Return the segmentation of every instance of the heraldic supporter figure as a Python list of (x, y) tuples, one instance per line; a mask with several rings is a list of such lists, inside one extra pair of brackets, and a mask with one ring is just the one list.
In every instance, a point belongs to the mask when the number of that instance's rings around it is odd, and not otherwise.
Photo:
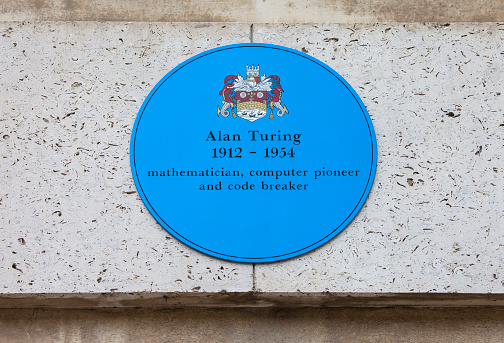
[(283, 90), (280, 84), (280, 78), (275, 75), (270, 76), (266, 78), (265, 74), (259, 78), (259, 65), (246, 65), (246, 80), (240, 74), (227, 76), (224, 80), (224, 86), (219, 93), (223, 98), (222, 107), (217, 109), (217, 114), (227, 118), (231, 112), (234, 118), (239, 117), (247, 120), (251, 122), (266, 116), (269, 108), (270, 112), (269, 118), (273, 120), (275, 107), (277, 116), (281, 117), (288, 112), (286, 106), (281, 104), (281, 97)]

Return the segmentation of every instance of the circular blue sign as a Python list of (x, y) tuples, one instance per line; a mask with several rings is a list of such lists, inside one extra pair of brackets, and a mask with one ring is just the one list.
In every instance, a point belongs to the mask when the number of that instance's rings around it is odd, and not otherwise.
[(132, 172), (137, 189), (148, 210), (165, 229), (180, 241), (201, 252), (223, 259), (242, 262), (266, 262), (282, 260), (303, 254), (324, 244), (341, 232), (356, 215), (366, 200), (374, 179), (377, 153), (375, 135), (371, 120), (361, 100), (349, 84), (327, 65), (301, 52), (279, 46), (263, 44), (237, 44), (206, 51), (186, 61), (171, 71), (156, 85), (142, 105), (133, 128), (130, 151)]

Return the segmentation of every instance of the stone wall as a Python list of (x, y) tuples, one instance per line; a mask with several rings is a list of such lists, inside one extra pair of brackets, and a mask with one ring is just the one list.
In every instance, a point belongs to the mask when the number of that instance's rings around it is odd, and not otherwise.
[[(504, 105), (502, 82), (504, 75), (504, 27), (496, 23), (424, 24), (268, 24), (105, 22), (5, 22), (0, 24), (2, 106), (0, 201), (0, 269), (2, 294), (133, 292), (213, 292), (459, 293), (504, 293), (503, 169)], [(171, 237), (150, 216), (136, 192), (129, 167), (129, 140), (136, 113), (150, 90), (169, 70), (193, 55), (216, 46), (252, 41), (282, 45), (306, 52), (331, 66), (353, 86), (367, 107), (376, 131), (378, 146), (378, 167), (374, 186), (364, 208), (343, 233), (314, 252), (284, 262), (253, 265), (221, 261), (196, 252)]]
[[(233, 2), (225, 7), (220, 2), (150, 2), (148, 7), (138, 2), (8, 1), (0, 3), (0, 109), (0, 307), (36, 304), (49, 307), (57, 298), (74, 299), (63, 306), (123, 306), (124, 296), (139, 300), (126, 306), (138, 306), (145, 297), (179, 299), (166, 305), (194, 305), (194, 293), (207, 297), (206, 306), (230, 306), (226, 295), (233, 294), (232, 306), (278, 305), (303, 304), (303, 296), (308, 296), (310, 306), (347, 304), (342, 299), (349, 295), (363, 299), (384, 296), (374, 304), (385, 306), (410, 294), (410, 304), (435, 305), (458, 294), (466, 295), (461, 304), (486, 305), (504, 298), (503, 144), (504, 134), (504, 25), (495, 22), (503, 19), (503, 9), (495, 1), (444, 3), (425, 1), (363, 1)], [(167, 72), (189, 57), (218, 46), (247, 42), (278, 44), (303, 51), (331, 66), (353, 86), (367, 107), (374, 124), (378, 145), (378, 169), (371, 194), (358, 216), (338, 237), (311, 253), (283, 262), (253, 265), (227, 262), (198, 253), (175, 240), (152, 219), (136, 192), (129, 167), (129, 139), (136, 114), (150, 90)], [(111, 301), (86, 302), (98, 293)]]
[[(5, 0), (0, 3), (0, 221), (0, 341), (103, 342), (182, 341), (253, 342), (421, 341), (500, 342), (503, 323), (504, 283), (504, 157), (504, 23), (504, 8), (499, 1), (452, 1), (412, 0), (187, 1)], [(278, 44), (307, 53), (332, 67), (352, 85), (370, 112), (378, 143), (378, 168), (369, 199), (353, 222), (335, 239), (308, 254), (282, 262), (262, 264), (231, 263), (206, 256), (174, 240), (148, 213), (135, 189), (129, 166), (129, 139), (136, 114), (150, 90), (172, 68), (200, 52), (223, 45), (248, 42)]]
[(497, 22), (503, 20), (504, 8), (500, 2), (495, 0), (472, 1), (468, 0), (447, 1), (425, 0), (256, 0), (230, 0), (226, 1), (208, 0), (151, 0), (147, 1), (119, 0), (102, 1), (96, 0), (3, 0), (0, 4), (0, 21), (133, 21), (152, 22), (177, 22), (276, 23), (361, 23), (414, 22)]

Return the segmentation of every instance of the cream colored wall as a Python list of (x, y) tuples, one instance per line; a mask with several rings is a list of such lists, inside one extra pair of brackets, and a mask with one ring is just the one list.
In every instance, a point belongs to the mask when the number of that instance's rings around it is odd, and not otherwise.
[[(418, 24), (258, 24), (252, 25), (215, 23), (77, 22), (0, 22), (2, 110), (0, 183), (1, 187), (0, 292), (6, 294), (129, 292), (224, 292), (441, 293), (504, 293), (503, 219), (504, 197), (502, 145), (504, 138), (504, 98), (502, 86), (504, 71), (502, 26), (494, 23)], [(353, 222), (333, 240), (312, 252), (283, 262), (255, 265), (227, 262), (201, 254), (172, 238), (148, 213), (135, 190), (129, 166), (129, 139), (136, 113), (150, 90), (170, 69), (195, 54), (220, 45), (252, 41), (280, 44), (308, 53), (338, 71), (360, 95), (373, 121), (378, 141), (378, 166), (374, 185), (367, 202)]]
[[(503, 36), (504, 7), (500, 1), (362, 0), (328, 1), (160, 1), (4, 0), (0, 2), (0, 222), (0, 342), (131, 342), (285, 342), (418, 341), (501, 342), (504, 321), (503, 190), (504, 89)], [(252, 41), (283, 45), (310, 53), (342, 74), (361, 96), (374, 122), (379, 148), (379, 163), (374, 187), (364, 209), (344, 233), (314, 252), (289, 261), (260, 265), (236, 264), (209, 258), (172, 239), (148, 214), (136, 192), (129, 172), (128, 141), (136, 112), (154, 84), (174, 66), (197, 53), (220, 45)], [(120, 310), (98, 310), (103, 307), (126, 307)]]
[[(247, 295), (251, 293), (303, 295), (338, 294), (467, 294), (491, 294), (498, 298), (504, 291), (503, 171), (502, 142), (504, 137), (503, 58), (503, 25), (494, 22), (503, 19), (503, 9), (496, 1), (441, 3), (431, 1), (271, 2), (152, 2), (5, 1), (0, 4), (0, 87), (1, 122), (0, 133), (0, 294), (12, 297), (2, 303), (13, 304), (11, 298), (47, 298), (46, 307), (60, 294), (86, 300), (90, 294), (134, 294), (140, 302), (143, 294), (188, 295), (198, 292), (209, 296), (230, 293)], [(378, 134), (379, 162), (375, 184), (366, 205), (349, 227), (338, 237), (312, 253), (280, 263), (257, 265), (230, 263), (205, 256), (172, 239), (147, 212), (135, 191), (129, 168), (128, 149), (131, 128), (140, 105), (156, 82), (177, 64), (198, 53), (217, 46), (251, 41), (278, 44), (304, 51), (333, 67), (356, 89), (368, 109)], [(481, 21), (472, 23), (452, 23), (460, 21)], [(452, 24), (420, 23), (426, 21)]]

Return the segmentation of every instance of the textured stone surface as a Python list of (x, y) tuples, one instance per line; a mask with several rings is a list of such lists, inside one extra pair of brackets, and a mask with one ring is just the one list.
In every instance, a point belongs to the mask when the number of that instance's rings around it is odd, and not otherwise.
[(248, 41), (249, 25), (201, 24), (197, 25), (105, 23), (3, 23), (0, 29), (0, 45), (3, 52), (0, 62), (1, 112), (0, 125), (0, 293), (143, 291), (193, 291), (250, 290), (252, 283), (252, 266), (225, 262), (207, 257), (174, 240), (157, 224), (144, 207), (135, 189), (129, 165), (129, 139), (135, 117), (148, 92), (171, 69), (194, 54), (219, 45)]
[(374, 187), (364, 208), (347, 229), (328, 244), (307, 255), (284, 262), (254, 266), (225, 262), (207, 257), (174, 240), (150, 217), (137, 194), (130, 173), (128, 154), (130, 133), (138, 108), (156, 82), (173, 67), (193, 55), (219, 45), (249, 41), (250, 25), (238, 24), (60, 23), (1, 23), (0, 28), (0, 88), (0, 159), (0, 293), (151, 292), (206, 292), (259, 290), (266, 292), (437, 292), (504, 293), (504, 268), (503, 185), (504, 91), (503, 26), (497, 24), (401, 25), (253, 25), (253, 41), (279, 44), (305, 51), (333, 67), (353, 86), (367, 107), (376, 129), (379, 152), (378, 168)]
[(502, 342), (502, 332), (504, 328), (504, 311), (500, 309), (313, 309), (263, 309), (221, 310), (209, 309), (153, 310), (136, 309), (124, 310), (67, 310), (56, 309), (48, 310), (0, 310), (0, 329), (2, 341), (13, 343), (22, 342), (188, 342), (330, 342), (440, 342), (495, 343)]
[(254, 25), (254, 42), (277, 43), (306, 52), (331, 66), (349, 82), (361, 97), (372, 118), (378, 142), (378, 167), (372, 191), (364, 207), (350, 226), (334, 240), (310, 254), (284, 262), (256, 267), (256, 289), (267, 292), (273, 291), (390, 292), (504, 292), (504, 197), (503, 190), (504, 160), (502, 156), (504, 141), (504, 48), (504, 27), (496, 24), (458, 24), (447, 26), (412, 24), (408, 25), (360, 25), (350, 26), (330, 25), (300, 26), (278, 25)]
[(475, 1), (467, 0), (447, 1), (425, 0), (287, 0), (207, 0), (203, 1), (191, 0), (110, 0), (106, 1), (94, 0), (1, 0), (0, 5), (0, 21), (20, 21), (57, 20), (76, 21), (80, 20), (97, 21), (147, 21), (192, 22), (231, 22), (264, 23), (365, 23), (388, 22), (496, 22), (504, 20), (504, 8), (499, 0), (483, 0)]

